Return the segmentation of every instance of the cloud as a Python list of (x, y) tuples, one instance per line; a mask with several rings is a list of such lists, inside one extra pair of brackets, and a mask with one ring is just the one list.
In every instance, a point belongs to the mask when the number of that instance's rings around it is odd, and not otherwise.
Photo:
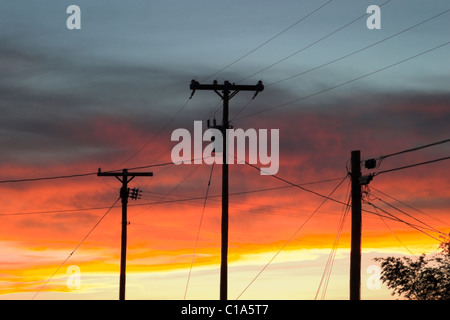
[[(206, 0), (201, 4), (140, 2), (135, 5), (80, 1), (83, 22), (81, 32), (70, 32), (65, 27), (67, 3), (0, 4), (4, 27), (0, 32), (0, 143), (2, 180), (93, 172), (100, 166), (102, 170), (170, 162), (171, 132), (178, 128), (192, 129), (194, 120), (222, 118), (221, 99), (213, 92), (197, 92), (188, 102), (190, 80), (199, 75), (201, 79), (233, 61), (298, 19), (298, 12), (315, 10), (316, 4), (295, 2), (272, 8), (272, 2), (242, 5), (238, 13), (233, 6), (224, 8)], [(315, 95), (310, 95), (435, 46), (446, 32), (441, 19), (432, 22), (441, 27), (410, 34), (393, 45), (389, 42), (307, 75), (269, 86), (247, 105), (254, 93), (241, 92), (229, 102), (233, 128), (280, 129), (280, 177), (298, 184), (326, 179), (343, 178), (347, 173), (346, 165), (352, 150), (361, 150), (363, 158), (374, 157), (448, 138), (450, 95), (443, 86), (446, 79), (442, 68), (443, 50), (338, 88)], [(0, 185), (0, 190), (5, 199), (0, 214), (33, 213), (29, 215), (3, 216), (0, 231), (4, 240), (1, 251), (8, 261), (9, 288), (29, 281), (36, 290), (36, 280), (48, 278), (118, 197), (120, 182), (115, 179), (90, 177)], [(221, 167), (214, 168), (201, 227), (199, 228), (211, 167), (203, 165), (171, 165), (151, 168), (155, 175), (147, 179), (134, 179), (129, 186), (143, 189), (143, 199), (129, 204), (129, 257), (131, 271), (164, 270), (168, 268), (189, 268), (196, 236), (200, 232), (196, 264), (217, 267), (220, 253), (221, 193)], [(231, 165), (230, 170), (230, 261), (256, 252), (261, 254), (257, 264), (262, 265), (299, 229), (286, 249), (310, 248), (327, 250), (331, 247), (343, 209), (342, 205), (328, 201), (302, 226), (323, 201), (321, 197), (294, 187), (257, 192), (251, 191), (288, 186), (283, 182), (245, 165)], [(245, 81), (249, 84), (256, 83), (262, 75), (267, 84), (327, 62), (376, 41), (371, 37), (392, 34), (437, 13), (446, 1), (439, 1), (436, 7), (414, 2), (407, 11), (400, 6), (382, 13), (388, 16), (403, 12), (402, 19), (392, 19), (377, 35), (355, 25), (305, 52)], [(448, 225), (429, 216), (445, 220), (450, 196), (444, 163), (374, 177), (372, 186), (425, 212), (427, 216), (381, 195), (373, 193), (432, 225), (444, 228)], [(313, 16), (215, 77), (219, 80), (237, 81), (310, 43), (364, 12), (353, 6), (335, 5)], [(119, 202), (69, 261), (95, 271), (118, 271), (120, 228), (120, 207)], [(399, 245), (379, 217), (366, 212), (364, 216), (364, 246), (390, 248)], [(323, 269), (326, 253), (314, 262), (292, 263), (293, 256), (286, 254), (290, 258), (271, 268), (276, 279), (287, 270), (294, 271), (282, 279), (281, 290), (287, 288), (299, 267), (309, 271), (301, 281)], [(449, 145), (441, 146), (384, 160), (378, 171), (448, 155)], [(389, 219), (388, 224), (406, 245), (430, 245), (427, 237)], [(325, 195), (329, 194), (340, 180), (304, 186)], [(347, 179), (333, 195), (336, 200), (347, 201)], [(246, 282), (261, 269), (236, 265), (247, 273), (238, 276)], [(347, 224), (341, 238), (342, 247), (348, 248)], [(184, 272), (180, 283), (172, 279), (172, 288), (184, 289)], [(52, 213), (47, 211), (84, 208), (89, 210)], [(210, 275), (199, 287), (211, 290)], [(394, 209), (384, 206), (386, 210), (409, 219)], [(191, 197), (200, 198), (195, 201), (176, 201)], [(234, 14), (216, 15), (224, 10)], [(163, 204), (149, 203), (173, 200)]]

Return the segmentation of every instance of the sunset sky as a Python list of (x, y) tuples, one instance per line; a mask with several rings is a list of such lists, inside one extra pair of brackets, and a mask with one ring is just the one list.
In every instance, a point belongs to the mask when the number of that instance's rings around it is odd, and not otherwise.
[[(221, 196), (221, 165), (171, 164), (172, 132), (181, 127), (193, 132), (194, 121), (222, 120), (221, 99), (212, 91), (197, 91), (191, 100), (189, 86), (192, 79), (209, 84), (214, 80), (253, 85), (262, 80), (266, 88), (252, 100), (253, 92), (239, 92), (230, 102), (230, 117), (233, 128), (279, 129), (279, 177), (326, 196), (337, 187), (331, 197), (345, 203), (349, 200), (349, 179), (347, 175), (351, 150), (361, 150), (362, 159), (375, 158), (450, 138), (450, 39), (450, 8), (447, 0), (236, 1), (189, 0), (127, 1), (112, 0), (43, 1), (0, 1), (0, 200), (0, 299), (118, 299), (121, 219), (120, 200), (96, 227), (92, 229), (119, 197), (120, 183), (115, 178), (92, 175), (62, 179), (15, 182), (11, 180), (72, 175), (164, 164), (139, 170), (154, 172), (154, 177), (136, 177), (129, 186), (143, 190), (141, 199), (128, 203), (127, 299), (184, 299), (211, 299), (219, 299)], [(346, 214), (345, 206), (296, 187), (244, 164), (230, 164), (229, 299), (315, 299), (342, 217), (346, 217), (340, 235), (325, 299), (349, 299), (350, 213)], [(438, 252), (440, 233), (450, 233), (450, 179), (447, 160), (375, 176), (363, 200), (361, 299), (393, 299), (388, 288), (372, 289), (367, 284), (375, 257), (429, 254)], [(377, 169), (363, 171), (363, 175), (450, 156), (450, 142), (384, 159)], [(73, 3), (81, 8), (81, 30), (68, 30), (66, 8)], [(368, 30), (366, 7), (375, 4), (381, 7), (381, 30)], [(79, 267), (81, 288), (68, 288), (69, 266)], [(418, 227), (423, 233), (404, 223), (385, 218), (390, 214)]]

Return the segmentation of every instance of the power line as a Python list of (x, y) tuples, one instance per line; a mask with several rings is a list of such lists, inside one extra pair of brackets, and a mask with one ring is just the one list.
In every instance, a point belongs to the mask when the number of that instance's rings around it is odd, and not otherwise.
[[(279, 180), (288, 184), (294, 187), (296, 187), (302, 190), (316, 195), (323, 198), (328, 199), (337, 203), (346, 205), (347, 204), (343, 202), (329, 197), (309, 189), (305, 188), (299, 184), (294, 183), (287, 180), (276, 175), (268, 175), (275, 179)], [(264, 170), (256, 166), (245, 161), (245, 164), (261, 172), (264, 172)], [(343, 179), (347, 178), (347, 175), (343, 178)]]
[[(440, 240), (432, 235), (421, 229), (421, 228), (426, 229), (427, 229), (414, 224), (408, 222), (395, 216), (394, 214), (390, 213), (384, 209), (377, 206), (371, 202), (369, 201), (365, 202), (370, 205), (376, 209), (378, 209), (382, 211), (387, 214), (395, 220), (403, 223), (420, 232), (440, 242), (442, 242)], [(373, 214), (379, 215), (378, 214), (378, 213), (370, 212)]]
[(0, 183), (7, 183), (26, 182), (39, 181), (46, 180), (50, 180), (61, 179), (72, 178), (89, 176), (98, 174), (95, 172), (89, 172), (91, 173), (86, 173), (69, 175), (57, 176), (49, 177), (29, 178), (17, 179), (5, 180), (1, 180)]
[(376, 200), (378, 200), (382, 202), (388, 206), (400, 212), (413, 219), (429, 228), (429, 230), (442, 234), (446, 234), (433, 227), (417, 218), (411, 215), (389, 203), (378, 197), (376, 197)]
[[(46, 214), (69, 213), (82, 211), (99, 210), (103, 210), (109, 207), (91, 207), (89, 208), (70, 209), (60, 210), (34, 211), (30, 212), (26, 212), (6, 213), (0, 214), (0, 216), (14, 216), (27, 215)], [(181, 202), (188, 201), (202, 200), (204, 197), (199, 196), (195, 197), (188, 197), (176, 199), (166, 200), (161, 200), (154, 202), (147, 203), (129, 204), (129, 207), (138, 206), (142, 206), (162, 204)], [(291, 186), (284, 186), (251, 190), (231, 193), (228, 195), (233, 196), (247, 194), (277, 190), (279, 190), (294, 187), (290, 185)], [(333, 179), (326, 179), (317, 181), (298, 184), (299, 186), (317, 184), (330, 182), (339, 180), (342, 178), (335, 178)], [(221, 197), (221, 195), (213, 195), (208, 198), (216, 198)], [(163, 199), (168, 196), (171, 192), (169, 194), (165, 194), (165, 196)]]
[[(82, 177), (90, 176), (99, 174), (96, 172), (87, 172), (89, 173), (84, 173), (68, 175), (54, 176), (48, 177), (28, 178), (16, 179), (4, 180), (0, 180), (0, 183), (8, 183), (29, 182), (40, 181), (51, 180), (62, 179)], [(152, 164), (144, 166), (135, 167), (127, 168), (130, 170), (134, 170), (157, 167), (174, 165), (181, 164), (184, 160), (180, 161), (174, 162), (168, 162), (156, 164)], [(193, 162), (196, 160), (210, 158), (208, 157), (204, 157), (202, 158), (193, 158), (189, 160)], [(104, 172), (117, 172), (122, 170), (110, 170)]]
[[(400, 239), (389, 226), (380, 214), (379, 217), (382, 221), (384, 224), (392, 234), (397, 240), (410, 254), (414, 256), (414, 254)], [(376, 210), (378, 214), (378, 212), (377, 207), (376, 209), (374, 206), (375, 212)]]
[[(377, 210), (376, 212), (365, 209), (361, 210), (367, 213), (388, 219), (393, 221), (400, 222), (409, 226), (412, 228), (422, 232), (421, 228), (429, 230), (428, 228), (425, 228), (419, 225), (414, 224), (401, 219), (393, 214), (388, 212), (383, 209), (379, 208), (381, 207), (377, 207), (373, 209), (378, 209), (386, 213), (388, 215), (384, 215), (380, 214)], [(375, 205), (369, 201), (367, 201), (363, 202), (368, 204), (372, 206)]]
[[(333, 31), (319, 39), (313, 42), (299, 50), (287, 56), (256, 72), (238, 81), (238, 83), (246, 80), (272, 67), (284, 61), (285, 61), (301, 52), (311, 47), (338, 32), (349, 26), (359, 20), (367, 16), (365, 12), (363, 15), (359, 16), (351, 21), (345, 24), (339, 28)], [(389, 0), (379, 5), (380, 7), (390, 2), (392, 0)]]
[(0, 214), (0, 216), (15, 216), (28, 215), (49, 214), (50, 214), (71, 213), (85, 211), (103, 210), (109, 208), (107, 207), (92, 207), (88, 208), (71, 209), (57, 210), (37, 211), (26, 212), (6, 213)]
[(386, 159), (386, 158), (398, 155), (415, 151), (427, 148), (438, 145), (450, 142), (450, 139), (447, 139), (440, 141), (425, 145), (409, 149), (404, 150), (399, 152), (397, 152), (383, 156), (380, 156), (379, 159)]
[(422, 210), (416, 208), (398, 199), (391, 196), (372, 186), (370, 188), (393, 200), (398, 202), (404, 205), (405, 206), (431, 218), (444, 224), (448, 224), (448, 223), (422, 211)]
[[(341, 178), (337, 178), (325, 179), (309, 182), (301, 183), (299, 183), (295, 185), (283, 186), (267, 188), (257, 189), (245, 191), (241, 191), (232, 193), (229, 194), (231, 195), (240, 195), (244, 194), (262, 192), (276, 190), (290, 188), (294, 187), (298, 185), (299, 186), (311, 185), (325, 183), (330, 182), (337, 181), (342, 179), (342, 176)], [(209, 196), (212, 197), (218, 197), (221, 195), (215, 195), (213, 196)], [(151, 193), (153, 192), (148, 192)], [(187, 198), (190, 199), (192, 198)], [(199, 198), (194, 198), (197, 199)]]
[(379, 175), (385, 173), (401, 170), (405, 169), (419, 166), (433, 163), (450, 159), (450, 155), (449, 157), (445, 157), (428, 161), (423, 162), (405, 166), (395, 168), (381, 171), (377, 172), (373, 174), (374, 176)]
[[(252, 210), (252, 214), (259, 214), (268, 215), (281, 216), (295, 218), (302, 218), (305, 214), (302, 212), (296, 213), (292, 213), (300, 210), (297, 208), (282, 208), (275, 204), (262, 207), (261, 208), (259, 203), (253, 203), (246, 201), (239, 201), (233, 200), (229, 202), (232, 203), (234, 209), (242, 211), (247, 211), (252, 209), (249, 208), (253, 208), (257, 207), (256, 211)], [(199, 199), (196, 203), (198, 205), (203, 205), (203, 199)], [(216, 208), (218, 207), (218, 204), (214, 202), (216, 204), (209, 204), (208, 206)], [(208, 196), (210, 200), (216, 200), (219, 198), (213, 198), (210, 196)], [(329, 212), (321, 212), (327, 214), (332, 214)], [(287, 186), (288, 188), (292, 186)]]
[(254, 52), (261, 48), (290, 29), (292, 28), (301, 22), (321, 9), (333, 1), (334, 0), (328, 0), (328, 1), (297, 21), (277, 34), (256, 47), (245, 54), (219, 70), (213, 74), (212, 74), (201, 81), (199, 82), (203, 82), (212, 77), (216, 75), (235, 64)]
[(343, 209), (340, 221), (333, 245), (324, 269), (320, 283), (318, 289), (316, 293), (315, 300), (317, 300), (318, 295), (322, 286), (322, 282), (324, 285), (322, 292), (321, 298), (322, 300), (325, 298), (326, 292), (331, 274), (332, 269), (339, 241), (345, 222), (347, 216), (350, 209), (350, 203), (351, 199), (350, 194), (350, 181), (347, 190), (348, 197), (347, 206), (344, 206)]
[(300, 76), (319, 69), (323, 67), (339, 61), (349, 57), (357, 53), (361, 52), (381, 43), (391, 39), (412, 29), (417, 27), (438, 17), (450, 11), (450, 9), (447, 10), (427, 19), (416, 24), (403, 30), (381, 40), (345, 55), (313, 68), (307, 70), (297, 74), (291, 76), (266, 85), (266, 88), (286, 81)]
[(404, 59), (389, 65), (363, 75), (344, 82), (339, 84), (319, 91), (287, 102), (274, 106), (265, 109), (249, 114), (236, 118), (234, 120), (247, 118), (256, 115), (279, 108), (284, 107), (293, 103), (313, 97), (346, 85), (359, 80), (388, 69), (418, 57), (425, 54), (433, 51), (445, 46), (449, 44), (450, 42), (446, 42), (437, 46)]
[(56, 274), (61, 268), (70, 258), (75, 252), (82, 244), (94, 230), (118, 202), (120, 198), (120, 196), (106, 212), (91, 229), (85, 236), (77, 245), (75, 248), (59, 266), (56, 270), (45, 283), (41, 286), (37, 292), (33, 295), (32, 300), (36, 299), (35, 298), (43, 289)]

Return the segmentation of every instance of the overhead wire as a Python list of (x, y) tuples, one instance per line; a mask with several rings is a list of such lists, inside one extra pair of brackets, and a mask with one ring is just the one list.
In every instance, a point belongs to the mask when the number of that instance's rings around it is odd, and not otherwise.
[[(420, 150), (434, 146), (450, 142), (450, 139), (446, 139), (439, 141), (424, 145), (412, 148), (397, 152), (386, 155), (381, 156), (377, 159), (386, 159), (386, 158), (394, 156), (403, 154)], [(446, 11), (449, 11), (450, 9), (449, 10)]]
[[(286, 208), (284, 205), (282, 208), (275, 204), (271, 205), (266, 205), (263, 207), (261, 207), (260, 203), (252, 203), (248, 201), (238, 201), (234, 200), (230, 200), (230, 208), (232, 207), (234, 211), (238, 210), (243, 213), (252, 211), (250, 212), (253, 214), (272, 215), (280, 217), (280, 216), (294, 218), (302, 219), (307, 213), (299, 212), (299, 208)], [(217, 208), (220, 206), (218, 201), (220, 197), (219, 196), (213, 197), (209, 196), (209, 200), (213, 200), (210, 203), (208, 200), (208, 207)], [(323, 218), (328, 220), (334, 218), (333, 214), (329, 212), (321, 211), (322, 215), (329, 215), (331, 217)], [(204, 200), (200, 199), (196, 200), (192, 200), (192, 203), (196, 205), (203, 205)], [(253, 210), (253, 208), (257, 208), (257, 210)]]
[(418, 163), (410, 165), (394, 168), (376, 172), (372, 175), (376, 176), (385, 173), (392, 172), (405, 169), (411, 168), (423, 165), (434, 163), (450, 159), (450, 156), (446, 157), (445, 157), (432, 160)]
[(83, 208), (73, 209), (53, 210), (33, 211), (29, 212), (25, 212), (5, 213), (1, 213), (0, 216), (15, 216), (30, 215), (51, 214), (71, 213), (75, 212), (90, 211), (103, 210), (109, 208), (107, 207), (104, 206), (100, 207), (93, 207)]
[(303, 75), (334, 63), (342, 60), (356, 54), (366, 50), (379, 44), (391, 39), (395, 37), (411, 30), (436, 18), (450, 11), (450, 9), (442, 12), (407, 28), (400, 31), (394, 34), (383, 39), (366, 46), (347, 54), (315, 67), (294, 75), (288, 77), (265, 85), (265, 87), (269, 87)]
[(47, 177), (32, 178), (12, 179), (4, 180), (0, 180), (0, 183), (8, 183), (27, 182), (50, 180), (61, 179), (72, 178), (83, 177), (95, 175), (98, 173), (96, 172), (89, 172), (91, 173), (74, 174), (70, 175), (66, 175)]
[[(365, 13), (347, 23), (335, 30), (331, 32), (317, 40), (302, 48), (277, 61), (262, 69), (238, 81), (237, 83), (239, 83), (248, 79), (282, 62), (283, 62), (300, 53), (333, 35), (349, 26), (359, 20), (365, 17), (366, 17), (366, 13)], [(388, 0), (383, 3), (378, 6), (381, 7), (392, 1), (393, 0)]]
[[(5, 213), (0, 214), (0, 216), (15, 216), (26, 215), (47, 214), (68, 213), (82, 211), (97, 210), (101, 210), (109, 208), (107, 207), (89, 207), (87, 208), (71, 209), (57, 210), (35, 211), (27, 212)], [(140, 206), (181, 202), (188, 201), (202, 200), (203, 198), (201, 195), (196, 197), (187, 197), (175, 199), (165, 200), (160, 200), (153, 202), (148, 203), (144, 203), (128, 204), (129, 207)], [(274, 190), (278, 190), (295, 187), (290, 185), (288, 186), (283, 186), (250, 190), (229, 193), (229, 196), (234, 196), (255, 193), (270, 191)], [(336, 181), (342, 178), (334, 178), (332, 179), (326, 179), (310, 182), (303, 183), (297, 184), (300, 186), (317, 184), (331, 182)], [(216, 198), (221, 197), (221, 195), (210, 195), (209, 198)], [(162, 194), (167, 197), (167, 194)]]
[[(60, 179), (76, 178), (80, 177), (93, 176), (98, 174), (98, 170), (97, 172), (91, 172), (76, 174), (45, 177), (28, 178), (14, 179), (0, 180), (0, 184), (7, 183), (32, 182), (37, 181), (53, 180)], [(151, 168), (166, 166), (170, 166), (180, 164), (186, 160), (180, 160), (180, 161), (160, 163), (156, 164), (153, 164), (142, 166), (131, 167), (127, 170), (135, 170)], [(204, 157), (200, 158), (192, 158), (188, 160), (192, 162), (196, 160), (210, 158), (208, 157)], [(109, 170), (103, 172), (117, 172), (123, 169), (117, 169), (115, 170)]]
[[(383, 223), (392, 234), (397, 240), (411, 255), (415, 256), (413, 252), (405, 245), (389, 226), (381, 215), (379, 215), (379, 217), (382, 221)], [(376, 210), (378, 214), (378, 212), (377, 207), (376, 209), (374, 206), (375, 212)]]
[(450, 42), (446, 42), (441, 44), (427, 50), (421, 52), (414, 55), (391, 64), (387, 66), (383, 67), (349, 80), (336, 85), (316, 92), (281, 104), (277, 105), (252, 113), (239, 117), (235, 118), (235, 120), (242, 119), (250, 117), (273, 110), (307, 99), (324, 93), (346, 85), (355, 82), (372, 75), (383, 71), (411, 60), (428, 53), (443, 47), (449, 44)]
[(208, 76), (202, 80), (202, 82), (207, 80), (212, 77), (218, 74), (227, 69), (238, 62), (242, 60), (254, 52), (258, 50), (270, 42), (283, 34), (312, 15), (324, 7), (332, 2), (334, 0), (328, 0), (328, 1), (321, 5), (317, 8), (297, 21), (281, 31), (253, 49), (227, 65), (216, 72)]
[(349, 179), (349, 183), (347, 189), (347, 205), (343, 207), (343, 208), (337, 232), (329, 255), (320, 281), (318, 289), (315, 296), (315, 300), (317, 300), (318, 296), (323, 284), (324, 284), (322, 291), (321, 299), (323, 300), (325, 298), (326, 292), (331, 274), (332, 269), (340, 237), (350, 208), (350, 203), (351, 199), (350, 188), (351, 184)]
[[(386, 219), (405, 224), (406, 225), (412, 228), (421, 232), (424, 231), (420, 228), (431, 231), (429, 228), (409, 222), (406, 221), (389, 212), (386, 211), (386, 210), (376, 206), (377, 207), (373, 209), (378, 209), (384, 212), (386, 215), (380, 214), (377, 210), (376, 212), (365, 209), (362, 209), (362, 212), (365, 212), (379, 217), (380, 216)], [(363, 203), (365, 203), (373, 207), (374, 205), (372, 202), (368, 201), (363, 201)]]
[[(302, 190), (316, 195), (322, 198), (324, 198), (331, 201), (346, 205), (346, 203), (342, 202), (342, 201), (331, 198), (330, 197), (317, 192), (303, 187), (302, 185), (294, 183), (276, 175), (268, 175), (271, 177), (275, 179), (279, 180), (292, 186), (298, 188)], [(244, 160), (243, 161), (244, 163), (253, 168), (261, 172), (264, 172), (264, 170)], [(343, 179), (347, 178), (348, 175), (347, 175), (343, 177)]]
[(428, 224), (415, 217), (408, 213), (400, 209), (393, 205), (378, 197), (375, 197), (375, 199), (380, 201), (386, 205), (394, 209), (416, 221), (422, 224), (428, 228), (428, 229), (441, 234), (445, 235), (446, 234)]
[[(371, 201), (367, 201), (366, 203), (371, 206), (385, 213), (396, 221), (401, 222), (418, 231), (426, 235), (431, 238), (436, 240), (440, 242), (440, 240), (427, 232), (423, 230), (428, 228), (417, 225), (414, 224), (406, 221), (400, 218), (380, 207), (375, 205)], [(376, 213), (370, 212), (370, 213), (378, 215), (378, 213)], [(435, 231), (433, 230), (428, 230), (431, 231)]]
[(406, 203), (405, 202), (391, 196), (372, 186), (371, 185), (371, 189), (376, 191), (387, 197), (388, 197), (393, 200), (398, 202), (403, 205), (420, 213), (428, 217), (440, 222), (444, 224), (450, 224), (429, 214)]

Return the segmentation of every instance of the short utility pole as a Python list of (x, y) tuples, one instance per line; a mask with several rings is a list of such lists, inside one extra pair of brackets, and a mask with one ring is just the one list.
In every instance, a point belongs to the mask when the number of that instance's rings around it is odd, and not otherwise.
[(261, 80), (255, 85), (238, 85), (224, 80), (224, 84), (218, 84), (217, 79), (211, 84), (202, 84), (192, 79), (190, 86), (192, 92), (191, 99), (196, 90), (207, 90), (214, 91), (223, 101), (223, 117), (222, 126), (219, 128), (222, 134), (223, 142), (223, 146), (222, 150), (223, 154), (222, 175), (222, 211), (221, 234), (221, 260), (220, 283), (220, 300), (227, 300), (227, 294), (228, 272), (227, 268), (228, 246), (228, 178), (228, 147), (226, 130), (230, 128), (229, 119), (229, 100), (235, 96), (240, 91), (251, 91), (255, 92), (254, 99), (258, 93), (264, 90), (264, 87)]
[[(120, 196), (122, 204), (122, 224), (121, 247), (120, 277), (119, 296), (119, 300), (125, 300), (126, 274), (126, 260), (127, 238), (127, 227), (128, 223), (127, 218), (127, 210), (128, 198), (130, 195), (130, 190), (128, 187), (128, 183), (137, 176), (153, 176), (153, 172), (130, 172), (129, 173), (127, 169), (123, 169), (122, 172), (101, 172), (101, 169), (99, 167), (97, 176), (112, 176), (117, 178), (122, 184), (120, 191)], [(139, 198), (139, 190), (135, 188), (132, 191), (131, 197), (134, 201)]]

